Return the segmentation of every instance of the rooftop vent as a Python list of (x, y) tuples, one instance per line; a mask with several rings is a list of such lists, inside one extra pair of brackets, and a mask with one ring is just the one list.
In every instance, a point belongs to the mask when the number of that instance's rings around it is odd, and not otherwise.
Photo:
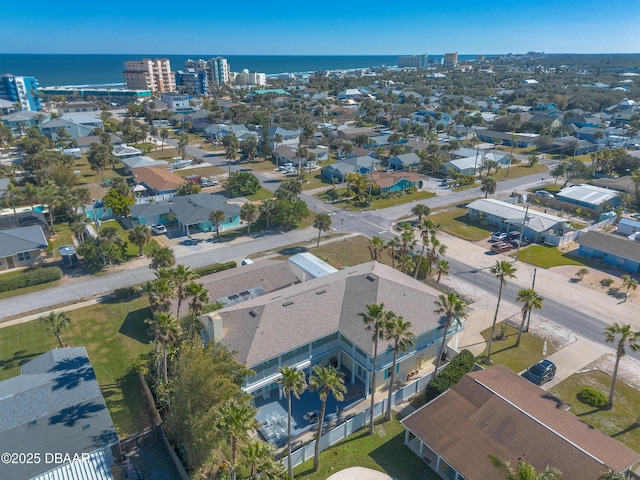
[(252, 316), (250, 317), (255, 318), (257, 316), (257, 312), (253, 309), (249, 311), (249, 316)]
[(319, 295), (326, 293), (326, 289), (322, 289), (324, 290), (320, 290), (316, 291), (316, 294)]
[(377, 278), (371, 275), (367, 275), (366, 279), (371, 282), (374, 282), (376, 279)]
[(287, 300), (289, 301), (285, 301), (282, 305), (284, 307), (292, 305), (294, 302), (291, 300)]

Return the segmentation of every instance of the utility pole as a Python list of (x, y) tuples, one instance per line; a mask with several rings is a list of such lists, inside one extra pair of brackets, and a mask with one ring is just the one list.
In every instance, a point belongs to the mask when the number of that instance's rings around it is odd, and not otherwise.
[[(527, 322), (526, 327), (523, 331), (528, 332), (529, 330), (530, 319), (531, 315), (531, 310), (533, 309), (529, 309), (528, 314)], [(532, 290), (536, 289), (535, 288), (535, 284), (536, 278), (537, 268), (534, 268), (533, 273)]]
[(517, 250), (515, 257), (515, 261), (517, 261), (522, 243), (524, 231), (524, 227), (527, 219), (528, 210), (529, 208), (529, 204), (527, 203), (524, 216), (522, 223), (521, 228), (518, 245)]

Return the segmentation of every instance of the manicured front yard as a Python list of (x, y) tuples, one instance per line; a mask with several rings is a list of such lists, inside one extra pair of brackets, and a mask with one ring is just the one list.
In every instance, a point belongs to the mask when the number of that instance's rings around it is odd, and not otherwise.
[(469, 241), (478, 241), (487, 238), (491, 232), (491, 227), (482, 225), (469, 219), (467, 215), (467, 208), (452, 207), (444, 211), (433, 213), (428, 218), (441, 225), (441, 230), (450, 234)]
[(541, 268), (549, 268), (562, 265), (575, 265), (582, 266), (586, 265), (585, 263), (572, 257), (567, 254), (562, 252), (555, 247), (543, 245), (532, 245), (521, 250), (518, 259)]
[[(500, 181), (508, 179), (519, 178), (530, 175), (537, 174), (541, 174), (541, 176), (548, 174), (549, 168), (545, 165), (539, 163), (530, 168), (528, 164), (523, 162), (519, 165), (511, 165), (508, 175), (506, 168), (499, 169), (497, 173), (492, 173), (489, 177), (493, 178), (497, 181)], [(486, 169), (484, 174), (486, 177)]]
[(324, 480), (334, 473), (347, 468), (357, 466), (364, 467), (387, 473), (396, 480), (413, 480), (417, 479), (436, 480), (440, 478), (416, 455), (409, 448), (404, 445), (404, 429), (398, 420), (395, 418), (388, 422), (377, 422), (374, 435), (369, 435), (367, 426), (353, 434), (320, 454), (319, 468), (317, 472), (312, 472), (313, 458), (294, 469), (294, 478), (303, 480)]
[[(148, 301), (144, 296), (120, 302), (105, 303), (74, 310), (69, 313), (73, 321), (62, 336), (64, 342), (72, 346), (85, 346), (119, 436), (123, 438), (149, 425), (149, 421), (132, 367), (141, 355), (147, 352), (152, 348), (144, 319), (150, 318), (151, 314), (148, 308)], [(58, 342), (50, 332), (45, 331), (43, 325), (35, 320), (30, 322), (3, 328), (0, 337), (0, 381), (18, 375), (20, 365), (57, 346)]]
[[(491, 359), (493, 363), (503, 365), (517, 373), (522, 371), (546, 357), (555, 352), (555, 348), (553, 343), (547, 342), (546, 351), (543, 355), (544, 340), (523, 331), (523, 333), (520, 344), (517, 348), (515, 344), (517, 337), (518, 329), (504, 323), (497, 323), (495, 328), (494, 339), (492, 346)], [(501, 325), (506, 325), (505, 338), (498, 341), (496, 338), (501, 331)], [(480, 333), (487, 342), (490, 335), (490, 328)], [(486, 355), (486, 348), (476, 359), (480, 364)]]
[(612, 409), (598, 408), (587, 405), (578, 400), (577, 395), (582, 387), (589, 386), (595, 388), (608, 396), (611, 385), (611, 377), (600, 371), (593, 371), (585, 373), (573, 375), (551, 389), (550, 392), (572, 406), (570, 412), (577, 416), (582, 420), (637, 452), (640, 452), (640, 427), (637, 422), (640, 405), (640, 391), (626, 385), (618, 379), (614, 399), (614, 405)]
[[(434, 193), (426, 191), (419, 191), (414, 193), (391, 198), (374, 198), (370, 206), (364, 207), (358, 207), (351, 204), (349, 200), (340, 200), (336, 202), (330, 202), (335, 206), (341, 209), (351, 211), (374, 210), (382, 209), (390, 207), (427, 199), (434, 197)], [(330, 201), (326, 191), (314, 196), (325, 202)], [(339, 193), (343, 190), (339, 189)]]

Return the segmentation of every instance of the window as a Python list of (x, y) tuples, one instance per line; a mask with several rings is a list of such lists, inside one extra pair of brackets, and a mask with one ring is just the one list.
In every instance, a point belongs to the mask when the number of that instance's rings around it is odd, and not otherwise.
[(22, 253), (18, 253), (17, 258), (18, 256), (18, 261), (22, 262), (27, 261), (31, 259), (31, 252), (20, 252)]

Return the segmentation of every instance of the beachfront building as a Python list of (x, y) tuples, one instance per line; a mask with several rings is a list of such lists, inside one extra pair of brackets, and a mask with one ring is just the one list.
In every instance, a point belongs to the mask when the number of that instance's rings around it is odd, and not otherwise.
[(38, 82), (35, 77), (19, 76), (15, 76), (11, 74), (5, 74), (0, 77), (0, 98), (14, 103), (15, 104), (19, 103), (21, 107), (20, 110), (40, 111), (42, 107), (38, 91)]
[(208, 95), (208, 83), (205, 69), (199, 70), (192, 68), (186, 68), (175, 72), (176, 82), (176, 87), (178, 92), (194, 96), (204, 96)]
[(90, 88), (66, 86), (60, 87), (55, 86), (53, 87), (44, 87), (39, 89), (39, 93), (46, 99), (55, 96), (61, 96), (67, 99), (71, 99), (76, 100), (91, 97), (106, 101), (110, 104), (115, 103), (121, 105), (132, 102), (139, 102), (152, 97), (152, 91), (149, 89), (143, 89), (139, 90), (131, 89)]
[(456, 52), (452, 53), (445, 53), (444, 58), (444, 67), (454, 67), (457, 65), (458, 61), (458, 54), (459, 53)]
[(398, 56), (398, 60), (397, 60), (399, 68), (406, 68), (427, 69), (428, 54), (424, 54), (422, 55), (408, 55)]
[(158, 58), (153, 60), (149, 58), (145, 58), (139, 61), (129, 61), (124, 63), (123, 77), (128, 89), (137, 89), (150, 90), (154, 93), (171, 92), (176, 90), (175, 76), (171, 69), (170, 60), (166, 58)]
[(244, 69), (241, 73), (236, 73), (234, 83), (238, 85), (265, 86), (267, 84), (266, 79), (266, 73), (251, 72), (250, 73), (248, 69)]
[(229, 65), (227, 59), (222, 57), (215, 57), (217, 58), (212, 58), (206, 61), (206, 66), (207, 78), (209, 86), (221, 86), (229, 83), (231, 74)]

